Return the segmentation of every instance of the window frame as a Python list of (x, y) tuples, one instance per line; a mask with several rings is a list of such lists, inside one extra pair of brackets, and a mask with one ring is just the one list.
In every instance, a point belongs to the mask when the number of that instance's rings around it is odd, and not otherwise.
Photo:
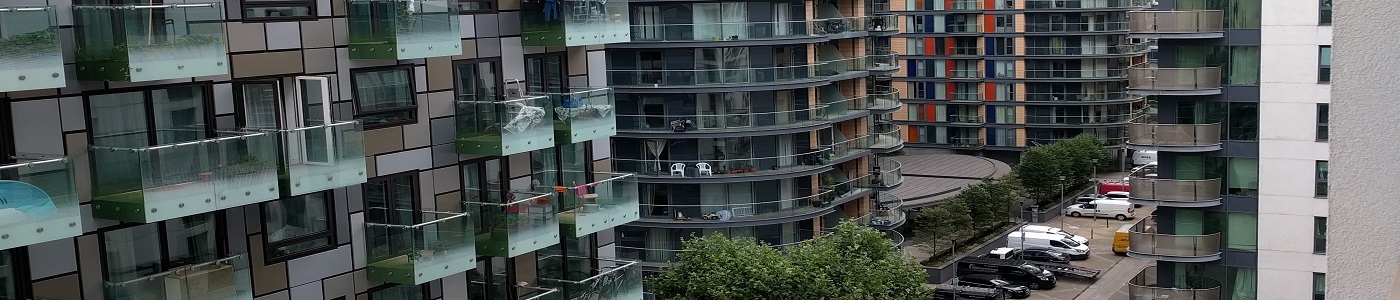
[[(261, 203), (258, 206), (260, 216), (263, 221), (261, 225), (263, 240), (264, 264), (273, 264), (320, 253), (335, 249), (339, 246), (337, 236), (337, 224), (334, 193), (330, 190), (288, 197)], [(286, 201), (316, 194), (324, 194), (327, 227), (325, 231), (302, 235), (277, 241), (271, 241), (269, 237), (268, 217), (268, 206), (274, 202)], [(321, 246), (284, 255), (277, 255), (277, 249), (288, 246), (314, 241), (324, 239), (328, 242)]]
[(144, 111), (147, 115), (145, 122), (145, 129), (147, 137), (147, 146), (159, 146), (156, 130), (155, 118), (151, 117), (154, 113), (153, 91), (184, 87), (196, 87), (201, 89), (203, 94), (202, 104), (203, 110), (202, 117), (206, 125), (203, 137), (205, 139), (216, 136), (215, 132), (217, 121), (215, 114), (214, 92), (212, 82), (200, 82), (198, 83), (183, 83), (166, 85), (148, 86), (124, 89), (112, 89), (104, 90), (100, 93), (89, 94), (83, 95), (84, 121), (86, 130), (85, 135), (90, 146), (94, 144), (95, 138), (91, 129), (95, 126), (92, 123), (93, 112), (91, 103), (94, 97), (140, 92), (143, 98)]
[[(354, 118), (362, 123), (364, 130), (368, 130), (413, 124), (418, 122), (417, 86), (415, 74), (415, 65), (396, 65), (392, 66), (353, 69), (349, 72), (352, 96), (355, 111)], [(390, 72), (392, 71), (403, 71), (407, 72), (407, 83), (409, 87), (410, 95), (410, 105), (403, 107), (366, 111), (361, 108), (363, 99), (358, 88), (357, 75), (362, 73), (377, 72)], [(409, 112), (408, 119), (394, 122), (370, 124), (360, 118), (368, 116), (403, 112), (403, 111)]]
[[(143, 226), (152, 225), (157, 226), (159, 248), (161, 252), (159, 266), (161, 271), (152, 274), (168, 271), (177, 268), (206, 262), (181, 264), (171, 261), (169, 252), (170, 246), (168, 222), (174, 219), (149, 223), (125, 223), (121, 226), (105, 229), (98, 233), (99, 261), (103, 267), (98, 270), (101, 274), (102, 281), (112, 281), (107, 257), (108, 249), (104, 239), (108, 233)], [(214, 239), (216, 244), (215, 255), (219, 260), (233, 256), (228, 240), (228, 223), (223, 213), (215, 212), (209, 212), (190, 216), (209, 215), (214, 225)], [(246, 252), (240, 255), (248, 255)], [(251, 256), (246, 259), (252, 260)]]
[(1318, 26), (1332, 26), (1332, 17), (1333, 11), (1332, 4), (1332, 0), (1319, 0), (1319, 13)]
[[(495, 87), (496, 94), (491, 101), (497, 101), (503, 98), (508, 93), (505, 89), (505, 80), (503, 74), (503, 62), (500, 56), (499, 57), (484, 58), (457, 60), (452, 61), (451, 67), (452, 69), (453, 99), (459, 101), (462, 93), (460, 65), (470, 64), (491, 63), (492, 72), (496, 75)], [(485, 90), (478, 90), (474, 92), (479, 95), (486, 95)], [(472, 75), (477, 77), (477, 74)]]
[[(524, 55), (525, 92), (529, 93), (532, 88), (530, 80), (532, 72), (539, 72), (543, 84), (547, 85), (550, 81), (551, 77), (549, 73), (547, 64), (549, 59), (557, 57), (560, 64), (560, 71), (557, 77), (552, 79), (557, 79), (560, 85), (556, 87), (550, 86), (542, 86), (545, 93), (567, 93), (569, 89), (569, 79), (570, 75), (568, 58), (565, 52), (545, 52), (547, 53), (530, 54)], [(540, 63), (538, 71), (530, 67), (530, 60), (538, 60)]]
[(15, 295), (20, 299), (28, 299), (34, 297), (34, 291), (32, 288), (32, 284), (28, 284), (31, 278), (29, 262), (27, 251), (21, 251), (24, 247), (10, 249), (0, 250), (0, 255), (4, 255), (9, 257), (11, 270), (10, 274), (10, 278), (14, 280), (13, 284)]
[[(1312, 290), (1313, 300), (1325, 300), (1326, 292), (1326, 273), (1313, 272), (1313, 283)], [(1320, 291), (1316, 290), (1320, 282), (1323, 289)]]
[(1327, 160), (1316, 160), (1314, 168), (1314, 182), (1315, 180), (1314, 195), (1315, 198), (1328, 198), (1329, 190), (1328, 180), (1330, 169)]
[(247, 110), (245, 109), (246, 103), (245, 101), (246, 97), (243, 87), (247, 85), (254, 85), (273, 84), (276, 90), (275, 98), (277, 114), (274, 118), (277, 128), (285, 128), (285, 121), (282, 114), (284, 109), (286, 99), (282, 81), (272, 78), (266, 79), (241, 80), (233, 82), (234, 110), (235, 123), (237, 128), (245, 128), (248, 126), (247, 121)]
[[(1331, 45), (1320, 45), (1318, 52), (1318, 83), (1330, 83), (1332, 58)], [(1326, 60), (1325, 65), (1323, 59), (1323, 51), (1326, 51)]]
[[(497, 14), (500, 10), (500, 6), (498, 5), (498, 1), (490, 0), (458, 0), (456, 6), (459, 15), (486, 14)], [(485, 3), (491, 6), (489, 9), (475, 9), (469, 10), (463, 8), (463, 3)]]
[[(422, 183), (417, 171), (411, 170), (399, 173), (380, 176), (368, 179), (362, 186), (361, 191), (362, 194), (363, 208), (367, 210), (375, 207), (370, 205), (368, 193), (371, 183), (383, 182), (388, 183), (394, 180), (407, 177), (412, 184), (411, 203), (409, 209), (415, 212), (410, 220), (388, 220), (383, 222), (398, 225), (416, 225), (424, 222), (423, 217), (422, 197), (421, 193)], [(386, 196), (392, 195), (394, 187), (391, 183), (387, 185)], [(370, 223), (368, 212), (366, 212), (365, 220)], [(398, 207), (389, 207), (392, 209), (398, 209)]]
[(1327, 254), (1327, 224), (1328, 218), (1324, 217), (1314, 216), (1313, 231), (1314, 235), (1313, 240), (1313, 254)]
[[(319, 17), (317, 0), (239, 0), (240, 4), (238, 15), (240, 20), (244, 22), (276, 22), (298, 20), (313, 20)], [(250, 17), (247, 13), (249, 8), (284, 8), (287, 7), (308, 7), (308, 14), (303, 16)]]
[(1319, 142), (1325, 142), (1329, 141), (1330, 135), (1330, 105), (1327, 103), (1318, 103), (1316, 106), (1316, 118), (1315, 139)]

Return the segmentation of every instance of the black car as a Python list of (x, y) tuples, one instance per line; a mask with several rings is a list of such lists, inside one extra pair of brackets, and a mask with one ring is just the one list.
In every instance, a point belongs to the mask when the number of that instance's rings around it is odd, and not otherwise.
[(959, 286), (964, 286), (1002, 289), (1010, 298), (1015, 299), (1028, 298), (1030, 294), (1030, 289), (1024, 286), (1013, 284), (996, 275), (980, 274), (971, 274), (958, 277), (955, 284)]
[(1026, 249), (1020, 253), (1018, 258), (1027, 261), (1057, 263), (1063, 263), (1067, 264), (1070, 263), (1071, 257), (1060, 253), (1042, 249)]

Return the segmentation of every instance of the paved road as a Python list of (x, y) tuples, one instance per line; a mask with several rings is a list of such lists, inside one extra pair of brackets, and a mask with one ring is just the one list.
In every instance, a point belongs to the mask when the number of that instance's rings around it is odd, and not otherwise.
[[(1044, 300), (1079, 300), (1083, 299), (1104, 300), (1127, 299), (1125, 284), (1150, 262), (1117, 255), (1112, 252), (1112, 244), (1114, 233), (1124, 225), (1135, 223), (1137, 219), (1122, 221), (1106, 219), (1063, 217), (1063, 226), (1059, 217), (1041, 225), (1060, 227), (1068, 231), (1088, 238), (1091, 254), (1089, 259), (1081, 261), (1073, 261), (1074, 265), (1098, 269), (1103, 271), (1096, 280), (1086, 280), (1062, 278), (1055, 289), (1043, 291), (1035, 291), (1029, 299)], [(1139, 217), (1146, 217), (1155, 209), (1149, 206), (1141, 208), (1136, 212)], [(1113, 294), (1121, 294), (1117, 298)]]

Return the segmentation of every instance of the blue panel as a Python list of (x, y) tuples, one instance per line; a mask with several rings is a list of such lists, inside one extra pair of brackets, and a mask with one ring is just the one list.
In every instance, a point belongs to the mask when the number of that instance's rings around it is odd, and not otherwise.
[(997, 139), (997, 131), (993, 128), (987, 128), (986, 130), (987, 140), (982, 142), (984, 143), (982, 144), (990, 144), (988, 145), (995, 144), (990, 141), (996, 141)]
[(993, 55), (993, 49), (997, 49), (996, 48), (995, 38), (988, 37), (983, 39), (985, 39), (985, 46), (986, 46), (984, 50), (985, 55)]
[(910, 60), (906, 60), (907, 65), (905, 69), (903, 70), (908, 70), (906, 77), (920, 77), (921, 75), (922, 74), (917, 74), (917, 69), (915, 68), (915, 64), (917, 60), (913, 59), (908, 59)]
[(936, 21), (935, 16), (929, 15), (925, 15), (927, 16), (922, 16), (925, 18), (924, 23), (925, 27), (925, 31), (923, 32), (934, 32), (936, 28), (934, 21)]
[(985, 73), (986, 78), (994, 78), (995, 72), (994, 73), (995, 67), (995, 62), (997, 61), (991, 60), (987, 60), (985, 61), (985, 65), (986, 75)]
[(936, 95), (937, 90), (935, 85), (939, 83), (929, 82), (925, 82), (925, 99), (939, 99), (944, 98), (944, 95)]
[(996, 121), (995, 106), (989, 106), (991, 105), (987, 106), (986, 107), (986, 111), (985, 115), (987, 116), (986, 118), (988, 123), (995, 123)]

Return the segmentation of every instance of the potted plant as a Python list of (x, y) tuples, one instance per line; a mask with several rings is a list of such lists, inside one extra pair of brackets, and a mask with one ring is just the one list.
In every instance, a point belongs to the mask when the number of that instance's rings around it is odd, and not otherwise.
[(254, 173), (260, 170), (265, 166), (265, 162), (253, 155), (243, 155), (229, 165), (229, 171), (235, 175), (245, 175)]

